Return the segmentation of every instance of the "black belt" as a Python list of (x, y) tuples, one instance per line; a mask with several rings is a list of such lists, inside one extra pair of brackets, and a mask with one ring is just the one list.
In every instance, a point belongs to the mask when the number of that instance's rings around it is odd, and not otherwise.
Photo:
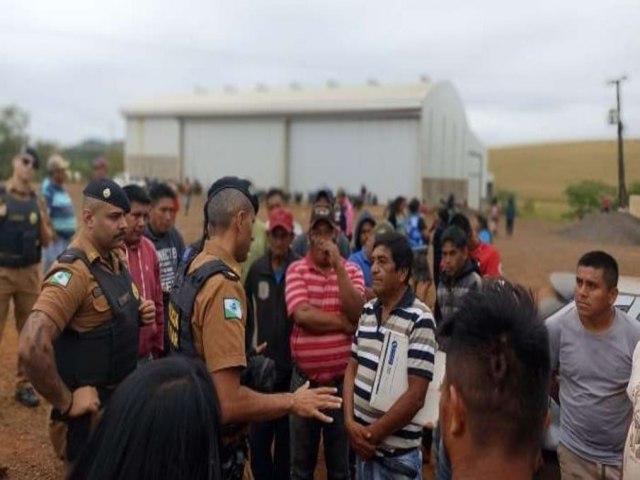
[(403, 456), (416, 450), (417, 450), (418, 447), (413, 447), (411, 448), (399, 448), (387, 451), (388, 450), (379, 450), (385, 458), (391, 458)]

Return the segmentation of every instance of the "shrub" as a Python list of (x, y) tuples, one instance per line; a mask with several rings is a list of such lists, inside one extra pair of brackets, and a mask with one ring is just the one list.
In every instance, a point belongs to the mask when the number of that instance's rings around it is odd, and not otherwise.
[[(568, 199), (570, 210), (569, 217), (582, 219), (586, 214), (600, 211), (604, 197), (609, 197), (614, 203), (616, 195), (616, 188), (599, 181), (590, 180), (586, 180), (576, 184), (572, 184), (566, 188), (565, 193)], [(615, 203), (612, 207), (616, 207)]]

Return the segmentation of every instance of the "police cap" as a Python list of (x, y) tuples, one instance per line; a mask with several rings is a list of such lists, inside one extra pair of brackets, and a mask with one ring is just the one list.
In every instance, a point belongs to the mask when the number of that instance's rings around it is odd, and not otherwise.
[(253, 206), (255, 214), (257, 215), (259, 208), (259, 200), (253, 189), (252, 185), (250, 181), (233, 176), (227, 176), (219, 179), (212, 184), (209, 189), (207, 198), (210, 199), (224, 189), (234, 189), (239, 191), (247, 197)]
[(91, 181), (85, 188), (83, 191), (84, 196), (96, 199), (122, 209), (125, 213), (129, 213), (130, 209), (130, 204), (126, 195), (122, 188), (115, 182), (107, 178), (100, 178)]

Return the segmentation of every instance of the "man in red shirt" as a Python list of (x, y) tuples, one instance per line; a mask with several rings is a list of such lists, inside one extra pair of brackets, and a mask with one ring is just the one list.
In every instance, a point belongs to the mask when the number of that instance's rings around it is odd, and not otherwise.
[(144, 189), (136, 185), (128, 185), (123, 188), (131, 206), (130, 212), (125, 216), (127, 225), (125, 232), (125, 248), (131, 275), (142, 298), (153, 300), (155, 304), (155, 322), (143, 325), (140, 329), (138, 354), (140, 363), (163, 356), (163, 336), (164, 324), (163, 301), (158, 259), (154, 245), (144, 234), (145, 227), (148, 217), (151, 201)]
[[(309, 251), (304, 259), (292, 263), (287, 271), (285, 289), (287, 310), (294, 322), (290, 340), (292, 356), (294, 363), (291, 385), (292, 391), (310, 381), (311, 387), (328, 386), (336, 387), (341, 396), (344, 375), (350, 356), (352, 336), (357, 326), (364, 302), (364, 277), (358, 266), (342, 258), (336, 244), (338, 233), (332, 209), (328, 207), (316, 205), (313, 211), (308, 235)], [(328, 478), (332, 480), (346, 480), (350, 479), (348, 445), (342, 410), (327, 412), (334, 419), (331, 424), (323, 424), (314, 419), (306, 419), (291, 415), (290, 420), (291, 452), (291, 480), (313, 480), (320, 438), (324, 438), (324, 449)]]
[(450, 220), (449, 225), (454, 225), (459, 227), (467, 234), (468, 240), (470, 258), (477, 262), (480, 272), (483, 277), (497, 278), (502, 276), (502, 267), (500, 255), (496, 248), (492, 245), (480, 242), (471, 226), (469, 219), (464, 214), (456, 213)]

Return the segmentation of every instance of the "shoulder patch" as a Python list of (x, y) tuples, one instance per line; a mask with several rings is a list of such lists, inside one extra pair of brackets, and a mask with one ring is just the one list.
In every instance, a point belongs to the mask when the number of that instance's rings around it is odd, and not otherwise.
[(237, 298), (223, 298), (224, 318), (227, 320), (234, 320), (232, 319), (242, 320), (242, 309), (240, 300)]
[(70, 271), (66, 270), (60, 270), (49, 277), (47, 283), (54, 285), (58, 285), (62, 287), (67, 287), (73, 275)]

